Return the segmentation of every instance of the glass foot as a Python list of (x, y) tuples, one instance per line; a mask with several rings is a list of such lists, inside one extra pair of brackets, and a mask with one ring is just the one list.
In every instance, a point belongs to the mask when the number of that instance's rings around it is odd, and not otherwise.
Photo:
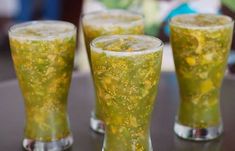
[(215, 127), (201, 128), (193, 128), (186, 126), (180, 124), (176, 122), (174, 126), (174, 130), (177, 136), (184, 139), (198, 141), (206, 141), (210, 140), (215, 139), (221, 135), (223, 131), (223, 127), (221, 123), (220, 125)]
[(105, 126), (104, 122), (96, 118), (95, 114), (93, 113), (95, 112), (92, 112), (90, 120), (90, 126), (92, 130), (101, 134), (104, 134), (105, 132)]
[(24, 150), (31, 151), (62, 151), (70, 148), (73, 143), (73, 137), (71, 135), (67, 137), (59, 140), (48, 142), (39, 141), (30, 139), (24, 139), (23, 142), (23, 147), (26, 149)]

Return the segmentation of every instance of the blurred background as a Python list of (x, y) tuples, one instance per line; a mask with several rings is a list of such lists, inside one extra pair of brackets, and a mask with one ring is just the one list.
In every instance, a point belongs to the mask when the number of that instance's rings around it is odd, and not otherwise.
[[(145, 20), (145, 32), (146, 34), (155, 36), (163, 40), (165, 43), (164, 53), (162, 70), (167, 72), (174, 71), (174, 66), (171, 49), (169, 43), (169, 29), (168, 22), (172, 17), (180, 14), (193, 13), (206, 13), (225, 14), (235, 19), (235, 0), (82, 0), (10, 0), (0, 0), (0, 82), (16, 78), (15, 74), (9, 48), (7, 32), (10, 26), (17, 23), (33, 20), (63, 20), (71, 22), (79, 27), (80, 14), (94, 11), (110, 9), (124, 9), (144, 14)], [(75, 66), (74, 70), (79, 74), (89, 72), (89, 67), (83, 39), (82, 29), (78, 28), (78, 44), (76, 52)], [(235, 35), (234, 35), (231, 54), (228, 63), (228, 73), (235, 73)]]

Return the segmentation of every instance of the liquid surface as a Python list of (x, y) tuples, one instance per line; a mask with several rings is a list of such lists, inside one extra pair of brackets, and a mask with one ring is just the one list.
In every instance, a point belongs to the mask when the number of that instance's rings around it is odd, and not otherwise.
[(86, 23), (91, 24), (95, 26), (108, 26), (115, 25), (124, 26), (128, 26), (135, 23), (141, 22), (142, 18), (140, 15), (125, 11), (118, 10), (114, 10), (114, 11), (101, 12), (97, 12), (86, 15), (83, 18), (83, 22)]
[(232, 19), (228, 17), (220, 15), (206, 14), (194, 14), (190, 15), (182, 15), (174, 17), (171, 21), (171, 24), (174, 25), (180, 25), (182, 26), (191, 28), (193, 27), (197, 28), (196, 27), (200, 28), (201, 27), (217, 27), (219, 26), (228, 25), (232, 23)]
[(94, 47), (97, 48), (97, 51), (103, 51), (126, 52), (142, 52), (152, 50), (158, 49), (161, 45), (162, 44), (160, 40), (151, 37), (143, 36), (133, 36), (135, 35), (129, 36), (122, 36), (118, 35), (120, 36), (106, 36), (106, 38), (101, 38), (94, 41)]
[[(67, 101), (68, 91), (70, 84), (73, 65), (74, 53), (76, 38), (76, 33), (73, 29), (73, 34), (67, 35), (63, 39), (58, 32), (67, 30), (67, 25), (65, 29), (61, 29), (51, 28), (56, 26), (56, 23), (48, 25), (40, 22), (39, 24), (33, 24), (28, 26), (24, 26), (14, 29), (10, 35), (10, 43), (12, 56), (17, 76), (24, 98), (26, 118), (25, 135), (27, 139), (42, 141), (52, 141), (61, 139), (70, 135), (70, 129), (68, 124), (67, 109)], [(33, 32), (28, 33), (28, 29), (33, 29)], [(53, 39), (48, 38), (48, 36), (53, 36)], [(43, 33), (42, 35), (38, 35), (38, 33)], [(50, 34), (48, 32), (50, 28)]]
[[(150, 51), (142, 51), (145, 53), (137, 54), (134, 52), (128, 52), (133, 55), (116, 55), (119, 52), (114, 52), (115, 55), (110, 55), (108, 53), (98, 52), (92, 46), (91, 51), (92, 66), (95, 83), (97, 97), (97, 101), (100, 106), (100, 112), (106, 124), (106, 132), (104, 146), (104, 151), (131, 151), (135, 150), (142, 151), (152, 151), (151, 141), (149, 142), (150, 137), (149, 132), (151, 115), (157, 94), (157, 87), (159, 82), (162, 56), (162, 48), (160, 47)], [(108, 44), (118, 49), (124, 44), (117, 42), (119, 38), (114, 38), (113, 44), (110, 40)], [(133, 44), (133, 40), (126, 36), (125, 43)], [(106, 45), (106, 38), (103, 43), (98, 40), (99, 45)], [(122, 53), (130, 51), (122, 48)], [(159, 41), (155, 41), (155, 45), (159, 45)], [(137, 45), (136, 41), (133, 45)], [(107, 48), (106, 46), (101, 48)]]
[[(195, 128), (206, 128), (219, 125), (221, 121), (219, 100), (220, 98), (220, 89), (226, 66), (227, 59), (231, 44), (233, 25), (228, 23), (228, 17), (209, 15), (195, 15), (192, 19), (190, 14), (189, 16), (176, 17), (176, 19), (171, 20), (174, 22), (178, 19), (187, 20), (187, 26), (179, 26), (175, 23), (171, 23), (171, 35), (170, 37), (173, 50), (175, 66), (180, 89), (180, 97), (181, 101), (178, 113), (178, 122), (183, 125)], [(220, 28), (203, 28), (210, 26), (212, 27), (226, 24), (226, 26), (220, 26)], [(196, 27), (203, 27), (201, 28), (194, 28)]]
[(74, 32), (77, 29), (71, 24), (66, 22), (56, 21), (36, 21), (34, 22), (24, 23), (14, 26), (10, 29), (10, 36), (12, 37), (25, 39), (32, 40), (40, 40), (44, 39), (46, 40), (54, 38), (63, 38), (67, 36), (71, 36)]

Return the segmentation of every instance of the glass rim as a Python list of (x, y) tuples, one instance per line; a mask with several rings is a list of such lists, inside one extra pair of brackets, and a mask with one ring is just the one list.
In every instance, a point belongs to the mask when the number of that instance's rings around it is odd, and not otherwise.
[(67, 37), (66, 35), (70, 34), (68, 33), (73, 34), (77, 29), (77, 28), (73, 23), (65, 21), (57, 20), (35, 20), (31, 21), (28, 21), (20, 23), (15, 24), (11, 26), (8, 30), (8, 35), (11, 36), (18, 38), (26, 39), (31, 40), (46, 40), (44, 39), (49, 40), (54, 39), (58, 37), (58, 35), (52, 35), (40, 38), (33, 37), (33, 36), (29, 38), (30, 37), (23, 37), (22, 35), (18, 35), (14, 33), (14, 30), (18, 28), (21, 28), (25, 26), (32, 25), (40, 23), (44, 23), (48, 24), (53, 23), (58, 23), (63, 24), (67, 26), (67, 25), (71, 27), (71, 30), (64, 32), (59, 33), (59, 36), (63, 37)]
[[(171, 26), (175, 26), (189, 29), (203, 29), (201, 30), (206, 29), (206, 30), (209, 29), (213, 29), (224, 28), (228, 26), (228, 27), (233, 25), (234, 23), (234, 21), (232, 17), (226, 15), (220, 14), (204, 13), (192, 13), (188, 14), (183, 14), (172, 17), (169, 21), (169, 25)], [(228, 22), (222, 25), (216, 25), (210, 26), (206, 25), (204, 26), (188, 25), (185, 23), (173, 23), (173, 19), (175, 19), (179, 17), (186, 16), (195, 16), (197, 15), (202, 15), (217, 16), (223, 17), (227, 19), (228, 21)]]
[[(99, 53), (105, 53), (106, 55), (117, 56), (131, 56), (136, 55), (149, 54), (155, 52), (162, 51), (163, 47), (164, 47), (164, 43), (160, 39), (153, 36), (145, 35), (135, 35), (131, 34), (133, 35), (111, 35), (101, 36), (92, 40), (90, 44), (91, 49), (89, 50)], [(139, 51), (133, 51), (129, 52), (123, 51), (113, 51), (100, 48), (96, 47), (96, 44), (98, 41), (108, 39), (108, 40), (112, 38), (119, 38), (121, 37), (126, 38), (131, 37), (140, 38), (138, 39), (143, 39), (143, 40), (148, 38), (149, 39), (154, 40), (158, 45), (146, 48), (146, 49)]]
[[(119, 12), (121, 16), (122, 13), (128, 13), (128, 14), (133, 16), (134, 17), (140, 17), (136, 20), (135, 20), (125, 23), (121, 23), (117, 25), (121, 26), (119, 25), (125, 25), (125, 26), (127, 25), (140, 23), (144, 23), (144, 15), (140, 13), (134, 11), (119, 9), (112, 9), (108, 10), (104, 10), (94, 11), (86, 13), (83, 13), (81, 16), (81, 21), (83, 25), (84, 23), (86, 18), (88, 17), (93, 18), (91, 17), (97, 16), (103, 13), (107, 13), (109, 15), (113, 15), (111, 14), (112, 12), (114, 16), (116, 12), (118, 14)], [(87, 19), (87, 22), (89, 22), (89, 19)], [(102, 24), (102, 26), (105, 26), (105, 24)], [(124, 15), (126, 18), (125, 14)]]

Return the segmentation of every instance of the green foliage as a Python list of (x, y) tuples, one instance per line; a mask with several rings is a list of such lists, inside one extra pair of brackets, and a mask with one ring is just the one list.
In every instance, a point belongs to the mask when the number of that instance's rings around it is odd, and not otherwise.
[(106, 7), (111, 8), (115, 8), (126, 9), (127, 8), (132, 4), (133, 0), (100, 0)]

